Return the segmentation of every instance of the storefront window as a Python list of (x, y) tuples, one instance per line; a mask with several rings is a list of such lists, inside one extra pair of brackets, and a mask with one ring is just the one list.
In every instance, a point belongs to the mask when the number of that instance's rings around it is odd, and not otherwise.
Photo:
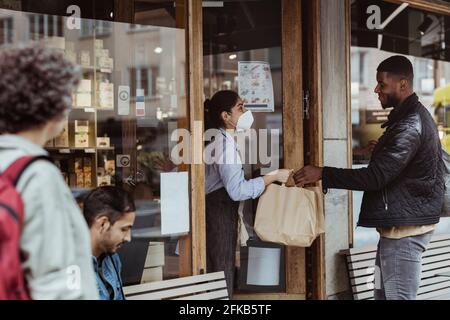
[[(376, 84), (376, 69), (383, 60), (393, 55), (398, 54), (404, 55), (410, 59), (413, 64), (415, 74), (414, 89), (420, 100), (436, 121), (443, 148), (450, 152), (450, 119), (447, 115), (450, 105), (450, 36), (448, 29), (450, 17), (407, 7), (393, 16), (391, 22), (386, 25), (383, 30), (377, 29), (376, 23), (377, 19), (381, 24), (389, 18), (401, 5), (385, 1), (367, 0), (352, 1), (351, 12), (352, 25), (351, 60), (351, 83), (353, 162), (353, 168), (360, 168), (366, 166), (369, 160), (369, 156), (365, 149), (371, 140), (377, 140), (382, 134), (381, 124), (385, 122), (390, 110), (383, 110), (374, 91)], [(378, 233), (372, 229), (356, 228), (362, 197), (362, 192), (353, 192), (354, 247), (377, 243)], [(441, 222), (434, 233), (441, 233), (448, 229), (450, 221), (441, 218)], [(379, 20), (377, 15), (378, 9), (380, 14)]]
[[(132, 242), (121, 249), (124, 284), (162, 280), (180, 276), (180, 255), (189, 254), (178, 250), (179, 235), (161, 229), (164, 218), (161, 214), (161, 208), (166, 200), (162, 199), (161, 181), (163, 173), (184, 171), (168, 161), (171, 147), (170, 136), (173, 130), (185, 127), (187, 114), (185, 78), (186, 53), (185, 47), (184, 11), (178, 12), (172, 2), (154, 1), (150, 4), (143, 1), (135, 1), (135, 24), (114, 22), (114, 1), (79, 1), (80, 15), (79, 24), (66, 14), (67, 7), (78, 2), (67, 3), (63, 1), (46, 6), (46, 2), (22, 1), (16, 11), (0, 8), (0, 45), (4, 47), (13, 44), (32, 41), (60, 50), (67, 58), (82, 66), (83, 80), (73, 96), (73, 106), (63, 134), (48, 143), (46, 147), (75, 196), (80, 197), (96, 186), (113, 185), (120, 186), (133, 194), (137, 207), (137, 213)], [(177, 5), (182, 5), (182, 1), (177, 1)]]
[[(254, 178), (283, 166), (282, 97), (281, 25), (281, 1), (265, 1), (226, 1), (217, 6), (204, 3), (203, 15), (204, 87), (205, 98), (211, 98), (218, 90), (233, 90), (239, 93), (244, 100), (247, 108), (252, 109), (255, 120), (252, 127), (256, 135), (246, 137), (246, 145), (240, 149), (245, 151), (244, 169), (247, 179)], [(258, 275), (264, 277), (265, 267), (272, 265), (270, 261), (260, 265), (260, 270), (249, 270), (241, 264), (251, 263), (240, 253), (249, 251), (238, 246), (236, 253), (237, 279), (237, 291), (283, 292), (285, 286), (284, 279), (278, 279), (276, 284), (264, 285), (264, 281), (250, 284), (245, 282), (255, 275), (250, 272), (262, 272)], [(262, 108), (255, 108), (246, 86), (250, 80), (243, 71), (244, 64), (249, 65), (256, 69), (260, 67), (269, 67), (271, 77), (270, 86), (266, 87), (265, 93), (269, 92), (273, 95), (272, 106), (266, 105)], [(252, 244), (259, 239), (253, 229), (257, 201), (245, 201), (243, 209), (245, 227), (249, 234)], [(270, 274), (278, 273), (271, 269)], [(249, 273), (242, 274), (243, 269)], [(284, 267), (282, 261), (279, 268)], [(262, 155), (258, 150), (264, 150)]]

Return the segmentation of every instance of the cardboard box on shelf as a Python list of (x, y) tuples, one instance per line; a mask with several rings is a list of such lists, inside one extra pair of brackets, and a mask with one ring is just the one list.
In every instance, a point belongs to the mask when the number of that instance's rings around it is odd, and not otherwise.
[(45, 148), (49, 148), (54, 147), (54, 139), (52, 139), (48, 141), (47, 142), (44, 146)]
[(82, 67), (90, 67), (91, 62), (90, 59), (90, 52), (84, 50), (80, 52), (80, 63)]
[(161, 266), (165, 266), (164, 242), (150, 242), (148, 248), (146, 260), (144, 266), (146, 268)]
[(92, 100), (91, 93), (76, 93), (75, 98), (75, 106), (78, 107), (91, 107), (92, 105)]
[(89, 133), (89, 120), (75, 120), (75, 133)]
[(101, 82), (99, 85), (99, 106), (100, 108), (109, 109), (113, 109), (114, 107), (114, 84), (105, 82)]
[(145, 268), (142, 275), (141, 282), (142, 283), (153, 282), (158, 281), (162, 281), (163, 279), (163, 268), (162, 266), (158, 266), (158, 267), (149, 268)]
[(90, 79), (82, 79), (80, 82), (80, 84), (77, 89), (77, 92), (84, 93), (93, 91), (92, 90), (92, 86), (91, 88), (92, 82)]
[(103, 49), (103, 40), (101, 39), (95, 39), (94, 44), (94, 46), (95, 50), (99, 50)]
[(107, 175), (98, 175), (97, 178), (97, 186), (110, 186), (112, 184), (111, 181), (111, 176)]
[(74, 172), (76, 173), (83, 172), (83, 158), (75, 158), (74, 163)]
[(115, 174), (115, 160), (106, 160), (105, 165), (105, 174), (112, 176), (116, 175)]
[(98, 57), (98, 64), (99, 68), (104, 69), (113, 69), (113, 66), (114, 62), (113, 58), (107, 57), (105, 57), (101, 56), (103, 57)]
[(92, 186), (92, 173), (90, 171), (88, 172), (85, 171), (84, 174), (84, 188), (91, 188)]
[(97, 147), (102, 147), (107, 148), (105, 147), (110, 147), (110, 138), (108, 137), (97, 137)]
[(96, 53), (97, 57), (105, 57), (105, 58), (109, 57), (109, 50), (107, 49), (99, 49), (101, 50), (97, 50)]
[(82, 188), (86, 187), (84, 185), (84, 174), (81, 172), (77, 173), (76, 174), (76, 187), (78, 188)]
[(62, 132), (59, 136), (54, 139), (54, 146), (57, 147), (69, 147), (69, 126), (68, 121), (66, 121)]
[(89, 137), (88, 133), (75, 133), (75, 147), (78, 148), (88, 148), (89, 146)]

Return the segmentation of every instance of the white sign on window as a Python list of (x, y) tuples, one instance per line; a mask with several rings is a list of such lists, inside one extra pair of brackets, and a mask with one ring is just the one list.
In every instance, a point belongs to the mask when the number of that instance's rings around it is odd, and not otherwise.
[(189, 232), (189, 195), (188, 191), (189, 187), (188, 180), (188, 172), (172, 172), (170, 173), (161, 173), (161, 231), (162, 235), (172, 235), (185, 234)]

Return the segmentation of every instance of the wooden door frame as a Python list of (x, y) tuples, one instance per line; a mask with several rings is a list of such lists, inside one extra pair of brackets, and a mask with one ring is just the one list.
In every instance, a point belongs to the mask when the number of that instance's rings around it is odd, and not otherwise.
[[(323, 132), (322, 101), (322, 81), (321, 76), (322, 72), (321, 49), (321, 0), (305, 0), (304, 24), (307, 29), (305, 42), (306, 46), (304, 53), (308, 58), (308, 62), (306, 68), (307, 80), (304, 87), (309, 91), (309, 96), (310, 102), (308, 128), (309, 132), (308, 139), (310, 154), (309, 163), (316, 166), (323, 167)], [(306, 261), (307, 265), (307, 293), (306, 298), (316, 300), (326, 300), (325, 253), (325, 233), (316, 239), (310, 248), (307, 249)], [(321, 186), (321, 182), (316, 185)]]
[[(302, 2), (298, 0), (282, 0), (282, 70), (283, 94), (283, 132), (284, 168), (302, 168), (304, 164), (304, 151), (303, 102), (302, 54)], [(191, 128), (194, 128), (194, 121), (203, 119), (202, 97), (203, 89), (202, 18), (202, 7), (199, 1), (187, 0), (187, 33), (189, 64), (189, 109)], [(206, 250), (204, 165), (191, 165), (192, 239), (192, 254), (193, 274), (197, 274), (206, 269)], [(312, 11), (319, 20), (312, 20), (313, 35), (311, 51), (314, 55), (314, 64), (311, 70), (313, 86), (311, 91), (313, 105), (310, 131), (318, 133), (310, 143), (315, 146), (310, 150), (314, 150), (312, 158), (315, 164), (319, 165), (323, 164), (321, 109), (320, 46), (320, 0), (314, 0)], [(278, 296), (283, 297), (304, 297), (306, 293), (306, 272), (305, 249), (301, 248), (288, 247), (286, 257), (286, 293)], [(324, 252), (324, 238), (320, 237), (312, 249), (314, 254), (314, 276), (319, 280), (314, 283), (313, 298), (318, 299), (323, 299), (325, 295)], [(191, 133), (193, 141), (203, 141), (203, 130)], [(274, 296), (268, 293), (268, 297)]]
[(450, 15), (450, 3), (438, 0), (385, 0), (383, 1), (400, 4), (407, 3), (413, 8), (429, 12), (431, 12)]
[[(188, 58), (187, 63), (187, 88), (189, 96), (188, 110), (191, 134), (191, 161), (199, 157), (199, 151), (203, 157), (204, 118), (203, 101), (203, 25), (202, 1), (194, 0), (186, 0), (186, 11), (187, 25), (186, 32), (187, 54)], [(205, 166), (202, 160), (199, 164), (190, 164), (190, 180), (191, 222), (192, 274), (197, 275), (206, 272), (206, 227), (205, 204)]]
[[(298, 0), (282, 0), (281, 4), (282, 26), (282, 76), (283, 108), (283, 146), (284, 168), (299, 169), (304, 166), (304, 146), (303, 142), (304, 136), (303, 129), (303, 99), (302, 56), (302, 30), (301, 17), (302, 11), (301, 7), (302, 3)], [(286, 247), (286, 294), (306, 294), (306, 276), (305, 249), (297, 247)]]

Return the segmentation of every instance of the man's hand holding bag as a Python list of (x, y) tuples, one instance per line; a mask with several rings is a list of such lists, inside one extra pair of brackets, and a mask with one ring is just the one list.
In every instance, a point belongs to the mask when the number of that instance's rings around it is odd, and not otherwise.
[(302, 188), (284, 185), (270, 184), (259, 200), (256, 216), (254, 229), (261, 240), (290, 246), (309, 247), (317, 237), (324, 232), (323, 197), (320, 187)]

